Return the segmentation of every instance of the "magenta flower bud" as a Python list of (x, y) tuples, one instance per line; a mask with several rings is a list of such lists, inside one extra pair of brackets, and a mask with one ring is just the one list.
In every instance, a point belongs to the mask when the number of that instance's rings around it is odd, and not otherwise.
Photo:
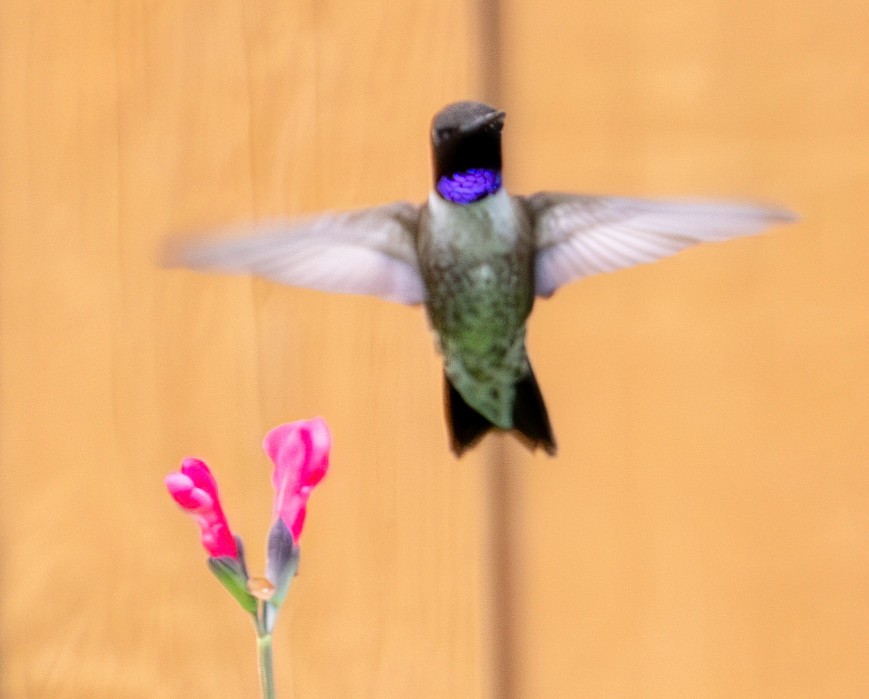
[(294, 541), (298, 543), (304, 524), (307, 501), (314, 486), (322, 480), (328, 468), (331, 438), (327, 423), (321, 418), (281, 425), (274, 428), (265, 437), (263, 448), (274, 463), (273, 483), (275, 490), (273, 517), (281, 519), (292, 535)]
[(180, 471), (171, 473), (164, 480), (170, 494), (181, 507), (189, 513), (200, 527), (202, 544), (211, 557), (227, 556), (234, 559), (239, 557), (236, 543), (220, 505), (216, 482), (207, 465), (199, 459), (187, 458), (182, 462)]

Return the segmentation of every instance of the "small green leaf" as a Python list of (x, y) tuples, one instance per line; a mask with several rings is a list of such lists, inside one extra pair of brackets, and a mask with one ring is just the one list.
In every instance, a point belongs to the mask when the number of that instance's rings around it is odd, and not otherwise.
[(257, 601), (247, 590), (247, 577), (242, 564), (238, 559), (227, 556), (211, 557), (207, 560), (209, 568), (222, 584), (247, 612), (256, 615)]

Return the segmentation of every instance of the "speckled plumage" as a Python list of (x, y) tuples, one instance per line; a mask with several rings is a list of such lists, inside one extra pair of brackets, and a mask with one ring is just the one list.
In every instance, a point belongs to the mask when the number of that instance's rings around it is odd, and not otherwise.
[(445, 201), (433, 194), (422, 214), (417, 243), (421, 270), (428, 292), (426, 308), (444, 358), (447, 377), (466, 402), (501, 429), (513, 428), (514, 385), (531, 371), (525, 349), (525, 322), (533, 306), (534, 296), (533, 268), (534, 248), (530, 225), (524, 208), (502, 190), (473, 204), (461, 205)]

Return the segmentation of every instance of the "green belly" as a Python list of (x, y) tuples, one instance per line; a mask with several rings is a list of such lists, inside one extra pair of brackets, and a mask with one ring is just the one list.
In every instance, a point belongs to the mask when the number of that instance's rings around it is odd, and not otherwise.
[(432, 322), (438, 332), (447, 377), (466, 402), (500, 428), (511, 429), (515, 394), (514, 385), (528, 370), (524, 341), (528, 302), (514, 281), (515, 277), (506, 261), (490, 263), (463, 270), (449, 294), (440, 297), (435, 293), (430, 300)]

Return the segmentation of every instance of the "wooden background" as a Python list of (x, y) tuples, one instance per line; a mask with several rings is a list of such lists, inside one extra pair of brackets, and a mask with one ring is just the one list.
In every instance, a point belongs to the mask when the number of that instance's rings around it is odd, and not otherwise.
[[(4, 2), (0, 6), (0, 458), (0, 693), (5, 697), (255, 697), (254, 635), (248, 621), (206, 571), (194, 528), (163, 493), (162, 478), (186, 453), (205, 457), (217, 472), (231, 524), (246, 540), (253, 569), (261, 569), (270, 507), (269, 464), (257, 446), (268, 427), (322, 413), (334, 430), (333, 470), (312, 501), (300, 572), (275, 635), (280, 696), (315, 697), (864, 697), (869, 695), (869, 69), (867, 5), (853, 0), (600, 2), (428, 0), (400, 2)], [(790, 205), (804, 220), (763, 237), (697, 250), (659, 264), (587, 280), (536, 307), (529, 343), (561, 445), (558, 459), (530, 458), (511, 440), (496, 438), (459, 463), (446, 450), (439, 365), (421, 312), (370, 300), (280, 288), (263, 282), (161, 270), (153, 257), (167, 235), (232, 221), (425, 197), (429, 184), (427, 128), (432, 112), (454, 99), (495, 95), (507, 113), (506, 178), (514, 192), (548, 188), (630, 194), (751, 196)]]

